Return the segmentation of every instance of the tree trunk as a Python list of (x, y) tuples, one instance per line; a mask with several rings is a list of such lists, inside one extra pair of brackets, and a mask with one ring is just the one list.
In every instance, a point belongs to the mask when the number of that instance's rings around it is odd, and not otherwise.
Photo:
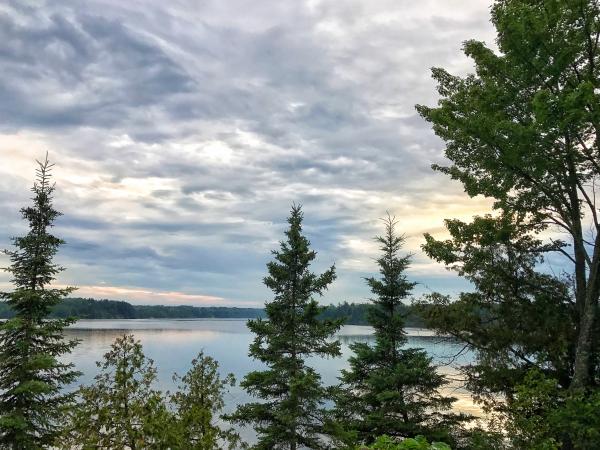
[(571, 388), (575, 390), (588, 388), (592, 383), (593, 351), (593, 339), (598, 306), (598, 280), (600, 265), (598, 250), (600, 243), (600, 235), (596, 237), (596, 248), (590, 269), (587, 290), (583, 312), (580, 318), (580, 327), (578, 336), (574, 367), (574, 373)]

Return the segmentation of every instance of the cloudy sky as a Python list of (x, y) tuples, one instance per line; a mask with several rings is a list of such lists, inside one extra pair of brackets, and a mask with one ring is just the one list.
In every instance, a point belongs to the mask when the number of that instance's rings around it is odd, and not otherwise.
[[(462, 41), (473, 38), (493, 43), (494, 33), (489, 21), (489, 2), (481, 0), (260, 0), (7, 1), (0, 2), (0, 247), (9, 247), (9, 238), (26, 231), (18, 211), (28, 200), (36, 161), (47, 152), (55, 163), (56, 205), (65, 215), (57, 222), (56, 233), (67, 241), (58, 258), (67, 269), (57, 283), (80, 286), (78, 295), (129, 300), (135, 303), (260, 306), (270, 295), (261, 282), (270, 253), (281, 237), (291, 202), (304, 204), (305, 230), (318, 254), (315, 271), (336, 263), (339, 277), (322, 302), (361, 301), (370, 295), (362, 278), (376, 271), (377, 248), (371, 238), (382, 230), (379, 219), (387, 210), (396, 216), (407, 237), (406, 251), (415, 252), (410, 277), (419, 283), (417, 294), (433, 290), (454, 293), (465, 285), (420, 252), (424, 231), (442, 235), (444, 217), (467, 217), (486, 210), (486, 200), (468, 198), (458, 184), (430, 170), (430, 164), (443, 161), (443, 144), (415, 112), (415, 103), (435, 104), (437, 95), (428, 69), (438, 65), (460, 75), (473, 69), (461, 52)], [(9, 289), (9, 277), (1, 274), (0, 288)]]

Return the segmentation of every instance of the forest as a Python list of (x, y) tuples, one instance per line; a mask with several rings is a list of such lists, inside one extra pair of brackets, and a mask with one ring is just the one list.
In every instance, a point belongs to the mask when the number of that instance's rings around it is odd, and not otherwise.
[[(264, 315), (263, 310), (259, 308), (215, 307), (198, 307), (182, 305), (175, 306), (157, 305), (133, 305), (125, 301), (107, 300), (98, 300), (87, 298), (66, 298), (51, 309), (48, 318), (105, 319), (146, 319), (169, 318), (179, 319), (194, 318), (236, 318), (247, 319), (260, 317)], [(0, 318), (9, 318), (14, 317), (15, 313), (8, 304), (0, 304)]]
[[(97, 300), (89, 298), (70, 297), (64, 299), (58, 304), (53, 306), (48, 316), (49, 318), (102, 319), (180, 319), (203, 318), (234, 319), (248, 319), (265, 317), (265, 311), (261, 308), (224, 307), (202, 307), (183, 305), (172, 306), (164, 305), (134, 305), (125, 301), (109, 300)], [(353, 325), (368, 325), (368, 304), (343, 302), (336, 305), (328, 305), (319, 315), (319, 319), (344, 319), (344, 324)], [(400, 304), (398, 310), (403, 316), (407, 327), (424, 327), (424, 322), (416, 308), (410, 305)], [(0, 303), (0, 320), (14, 317), (15, 313), (8, 303)]]
[[(460, 183), (469, 197), (490, 199), (488, 212), (469, 218), (446, 217), (443, 234), (424, 233), (420, 246), (427, 257), (466, 281), (470, 288), (456, 295), (436, 291), (414, 298), (415, 281), (409, 275), (414, 256), (407, 252), (403, 217), (384, 216), (377, 237), (376, 272), (364, 280), (372, 295), (368, 305), (323, 306), (319, 300), (336, 281), (344, 265), (332, 265), (313, 272), (319, 255), (310, 242), (311, 222), (301, 204), (291, 202), (284, 233), (270, 255), (262, 281), (272, 294), (246, 323), (254, 338), (247, 351), (256, 366), (240, 380), (219, 371), (219, 362), (199, 349), (186, 374), (173, 374), (178, 389), (162, 392), (157, 383), (158, 369), (132, 333), (118, 338), (99, 363), (94, 380), (71, 391), (81, 374), (64, 359), (79, 343), (65, 338), (65, 329), (86, 314), (156, 315), (210, 313), (206, 310), (177, 307), (135, 306), (120, 302), (69, 299), (76, 288), (53, 284), (64, 269), (55, 258), (64, 241), (55, 234), (54, 222), (61, 214), (53, 203), (61, 188), (53, 183), (53, 165), (47, 158), (40, 160), (31, 194), (31, 203), (20, 210), (28, 232), (13, 239), (8, 255), (12, 290), (0, 294), (13, 316), (0, 324), (0, 447), (10, 449), (301, 449), (395, 450), (400, 449), (490, 449), (586, 450), (600, 447), (600, 222), (596, 200), (600, 173), (600, 3), (595, 0), (495, 0), (490, 17), (496, 32), (495, 47), (470, 39), (463, 48), (475, 71), (460, 77), (442, 68), (431, 69), (440, 99), (435, 106), (416, 105), (417, 112), (443, 142), (446, 164), (433, 164), (431, 169)], [(456, 398), (444, 390), (451, 380), (423, 349), (407, 346), (406, 328), (415, 317), (440, 336), (452, 336), (476, 357), (458, 368), (463, 384), (486, 414), (482, 420), (455, 410)], [(339, 372), (336, 385), (326, 385), (310, 363), (312, 358), (340, 358), (342, 346), (336, 336), (346, 319), (368, 324), (374, 331), (374, 341), (351, 343), (347, 367)], [(224, 399), (234, 385), (242, 388), (248, 396), (234, 411), (224, 412)], [(244, 442), (238, 430), (252, 429), (256, 442)]]

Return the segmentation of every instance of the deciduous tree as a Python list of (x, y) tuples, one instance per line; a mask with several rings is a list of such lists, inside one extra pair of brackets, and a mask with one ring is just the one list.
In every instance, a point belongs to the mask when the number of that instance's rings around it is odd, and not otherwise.
[[(600, 162), (600, 6), (597, 0), (496, 0), (492, 8), (492, 21), (497, 31), (497, 51), (478, 41), (467, 41), (464, 51), (475, 63), (475, 74), (460, 78), (438, 68), (433, 70), (441, 99), (437, 107), (417, 106), (421, 115), (433, 124), (434, 131), (445, 141), (449, 165), (433, 167), (461, 182), (469, 196), (481, 195), (493, 199), (493, 214), (475, 218), (470, 224), (456, 219), (445, 222), (451, 238), (441, 241), (428, 234), (424, 251), (471, 281), (475, 289), (462, 294), (456, 303), (434, 295), (433, 307), (427, 308), (430, 323), (441, 331), (459, 337), (478, 352), (477, 363), (465, 368), (472, 389), (491, 404), (509, 410), (516, 392), (533, 369), (558, 383), (559, 390), (579, 397), (597, 389), (599, 378), (598, 302), (600, 291), (600, 224), (596, 199)], [(576, 430), (559, 431), (559, 426), (547, 431), (565, 448), (595, 446), (596, 442), (575, 442)], [(546, 269), (551, 263), (554, 273)]]

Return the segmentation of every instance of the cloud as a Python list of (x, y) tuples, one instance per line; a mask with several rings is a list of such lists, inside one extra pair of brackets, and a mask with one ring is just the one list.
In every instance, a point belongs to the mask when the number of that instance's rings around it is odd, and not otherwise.
[[(414, 103), (432, 104), (437, 100), (428, 67), (440, 65), (460, 74), (470, 70), (470, 63), (460, 53), (461, 42), (470, 37), (493, 41), (487, 3), (477, 0), (371, 1), (345, 0), (333, 2), (180, 1), (176, 2), (92, 0), (83, 9), (77, 1), (38, 1), (36, 5), (11, 0), (0, 7), (0, 157), (4, 163), (0, 166), (0, 242), (24, 231), (17, 209), (27, 201), (35, 160), (48, 151), (56, 164), (57, 206), (64, 212), (56, 231), (68, 241), (59, 258), (67, 269), (59, 283), (106, 287), (113, 299), (128, 292), (165, 292), (184, 302), (214, 298), (237, 304), (257, 303), (270, 297), (261, 282), (270, 253), (282, 236), (290, 204), (294, 201), (305, 204), (306, 231), (319, 255), (316, 270), (336, 262), (340, 278), (323, 301), (360, 300), (369, 295), (361, 277), (374, 272), (372, 236), (382, 231), (378, 219), (388, 210), (397, 215), (408, 238), (407, 251), (415, 252), (414, 276), (421, 282), (454, 289), (457, 282), (447, 273), (427, 271), (431, 264), (419, 249), (424, 231), (441, 232), (444, 217), (468, 217), (489, 207), (486, 201), (467, 199), (459, 185), (430, 170), (431, 162), (442, 162), (442, 144), (414, 111)], [(162, 298), (147, 293), (147, 302)]]
[(123, 288), (108, 286), (79, 286), (76, 295), (101, 299), (106, 298), (127, 298), (131, 303), (138, 304), (142, 303), (167, 304), (171, 303), (180, 304), (191, 304), (213, 306), (228, 306), (227, 301), (223, 298), (212, 296), (196, 295), (172, 291), (164, 292), (158, 292), (145, 289)]

